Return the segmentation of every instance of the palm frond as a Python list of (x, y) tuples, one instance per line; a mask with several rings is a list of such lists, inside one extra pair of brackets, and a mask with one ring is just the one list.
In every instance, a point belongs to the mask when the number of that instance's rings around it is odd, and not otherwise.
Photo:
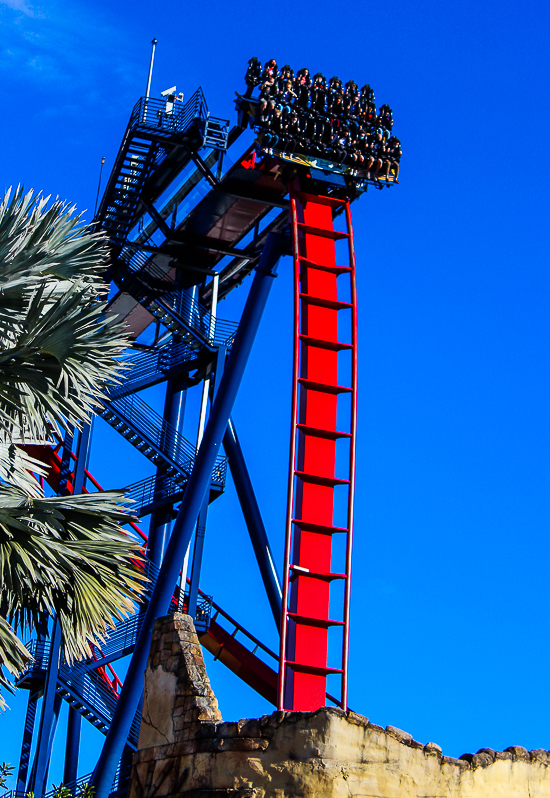
[(119, 357), (127, 346), (127, 340), (121, 325), (108, 325), (104, 318), (105, 303), (91, 301), (89, 286), (75, 283), (62, 294), (50, 291), (46, 283), (35, 290), (26, 310), (24, 321), (14, 333), (14, 338), (0, 353), (0, 425), (7, 431), (15, 425), (31, 437), (43, 436), (48, 423), (61, 426), (76, 425), (86, 421), (105, 397), (105, 384), (117, 382), (125, 368)]
[(89, 494), (59, 498), (32, 498), (17, 488), (0, 485), (0, 602), (3, 615), (16, 629), (37, 627), (44, 612), (60, 620), (65, 658), (70, 662), (92, 654), (90, 644), (102, 639), (114, 622), (134, 611), (136, 602), (140, 601), (146, 580), (140, 544), (121, 530), (121, 525), (131, 519), (120, 492)]
[[(28, 663), (32, 660), (32, 656), (18, 638), (11, 626), (5, 619), (0, 616), (0, 686), (13, 693), (14, 689), (12, 685), (6, 678), (3, 672), (3, 667), (11, 674), (15, 676), (19, 675), (26, 667)], [(0, 693), (0, 709), (6, 709), (6, 704)]]
[(108, 256), (107, 239), (103, 232), (92, 232), (82, 228), (82, 214), (75, 215), (75, 207), (57, 199), (49, 204), (50, 198), (30, 191), (25, 194), (22, 187), (17, 187), (12, 196), (12, 188), (7, 190), (0, 205), (0, 289), (4, 291), (19, 285), (25, 287), (35, 278), (48, 275), (61, 279), (75, 279), (85, 276), (95, 277), (106, 268)]

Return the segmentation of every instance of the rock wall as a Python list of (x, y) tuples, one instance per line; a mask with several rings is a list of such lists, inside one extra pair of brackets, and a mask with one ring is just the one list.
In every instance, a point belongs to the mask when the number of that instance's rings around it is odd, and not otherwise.
[(278, 712), (258, 718), (223, 723), (205, 669), (201, 650), (190, 617), (178, 614), (157, 620), (146, 675), (144, 718), (132, 773), (130, 798), (224, 798), (228, 796), (247, 798), (301, 796), (311, 798), (500, 798), (538, 798), (550, 795), (550, 755), (546, 750), (528, 751), (516, 745), (501, 753), (488, 749), (456, 759), (446, 757), (435, 743), (422, 744), (400, 729), (389, 726), (384, 729), (353, 713), (327, 707), (311, 713)]

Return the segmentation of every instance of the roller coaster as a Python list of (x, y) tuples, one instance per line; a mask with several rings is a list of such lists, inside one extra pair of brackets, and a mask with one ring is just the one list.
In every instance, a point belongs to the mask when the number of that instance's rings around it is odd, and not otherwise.
[[(64, 783), (76, 796), (79, 786), (92, 780), (98, 798), (126, 794), (130, 758), (138, 743), (142, 681), (154, 618), (179, 609), (193, 616), (202, 645), (232, 672), (280, 710), (312, 710), (329, 702), (346, 709), (357, 394), (357, 302), (351, 204), (367, 190), (387, 188), (393, 183), (324, 159), (264, 149), (261, 135), (251, 142), (259, 103), (250, 93), (236, 96), (237, 124), (212, 116), (200, 87), (187, 102), (141, 97), (134, 106), (94, 221), (109, 237), (112, 257), (108, 273), (114, 294), (108, 306), (108, 318), (124, 322), (133, 342), (126, 359), (132, 364), (125, 382), (112, 388), (100, 417), (142, 454), (147, 477), (124, 487), (137, 517), (151, 516), (148, 537), (132, 522), (128, 529), (144, 542), (149, 594), (133, 616), (123, 621), (89, 660), (68, 666), (60, 655), (59, 633), (28, 642), (35, 660), (16, 683), (29, 692), (17, 785), (10, 798), (33, 791), (35, 798), (53, 795), (46, 790), (53, 741), (62, 701), (69, 704)], [(283, 255), (292, 257), (294, 294), (292, 404), (284, 558), (281, 582), (231, 413), (279, 261)], [(222, 499), (229, 466), (280, 639), (280, 651), (272, 651), (199, 588), (209, 503)], [(51, 446), (28, 446), (29, 453), (43, 462), (51, 491), (75, 493), (104, 490), (86, 467), (92, 428), (84, 427), (74, 453), (71, 437), (53, 440)], [(78, 776), (78, 751), (83, 717), (107, 737), (94, 775)], [(219, 318), (219, 302), (248, 278), (253, 281), (239, 322)], [(186, 392), (194, 386), (203, 386), (196, 441), (187, 441), (182, 434)], [(154, 410), (139, 393), (159, 383), (166, 386), (164, 408)], [(112, 663), (131, 655), (125, 679), (119, 678)], [(327, 693), (327, 681), (339, 684), (335, 695)]]

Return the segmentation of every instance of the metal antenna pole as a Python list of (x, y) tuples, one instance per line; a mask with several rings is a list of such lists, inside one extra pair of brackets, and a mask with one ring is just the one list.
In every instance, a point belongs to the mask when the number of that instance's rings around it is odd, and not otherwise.
[(150, 95), (150, 91), (152, 76), (154, 60), (155, 50), (157, 42), (156, 38), (153, 38), (152, 43), (152, 49), (148, 76), (147, 85), (145, 96), (145, 99), (148, 100)]
[(97, 208), (98, 204), (101, 185), (103, 167), (105, 162), (105, 156), (103, 156), (101, 162), (99, 178), (97, 192), (95, 205), (94, 212), (94, 219), (95, 217), (97, 212)]
[(157, 40), (154, 38), (151, 43), (152, 45), (152, 49), (147, 84), (145, 97), (144, 99), (143, 112), (142, 123), (146, 122), (148, 103), (150, 92), (154, 60), (155, 51)]

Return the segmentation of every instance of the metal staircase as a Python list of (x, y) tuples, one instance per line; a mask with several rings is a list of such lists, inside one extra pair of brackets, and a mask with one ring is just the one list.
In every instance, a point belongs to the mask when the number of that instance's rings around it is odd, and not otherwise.
[[(109, 727), (118, 697), (99, 668), (101, 663), (92, 660), (87, 662), (81, 662), (71, 666), (64, 662), (60, 664), (56, 689), (56, 693), (97, 729), (105, 735)], [(24, 672), (16, 682), (18, 688), (28, 689), (45, 678), (50, 656), (50, 641), (32, 639), (26, 646), (34, 658), (28, 670)], [(136, 713), (127, 744), (135, 750), (137, 746), (141, 713)], [(125, 655), (121, 652), (115, 658)]]
[(227, 147), (228, 121), (210, 117), (202, 90), (200, 87), (184, 105), (177, 103), (171, 107), (166, 101), (142, 97), (134, 107), (96, 219), (107, 232), (114, 247), (122, 246), (128, 234), (144, 211), (140, 206), (140, 201), (145, 191), (153, 201), (163, 192), (168, 176), (171, 182), (176, 174), (186, 166), (193, 154), (205, 145), (222, 151)]
[(190, 371), (199, 367), (199, 352), (188, 344), (177, 340), (172, 340), (146, 351), (133, 353), (123, 359), (130, 366), (122, 383), (111, 389), (110, 394), (113, 399), (121, 397), (156, 385), (180, 374), (184, 371)]
[(132, 252), (131, 248), (126, 248), (113, 266), (113, 279), (119, 288), (133, 297), (170, 331), (195, 350), (205, 347), (211, 350), (221, 345), (230, 348), (239, 324), (221, 319), (213, 318), (210, 311), (205, 308), (187, 292), (179, 289), (175, 279), (175, 269), (159, 266), (151, 256), (142, 251)]
[[(189, 478), (193, 466), (196, 453), (195, 447), (139, 397), (134, 394), (129, 396), (125, 396), (110, 402), (99, 415), (140, 452), (156, 466), (164, 466), (167, 476), (183, 479)], [(218, 483), (226, 467), (225, 458), (218, 456), (211, 478)]]

